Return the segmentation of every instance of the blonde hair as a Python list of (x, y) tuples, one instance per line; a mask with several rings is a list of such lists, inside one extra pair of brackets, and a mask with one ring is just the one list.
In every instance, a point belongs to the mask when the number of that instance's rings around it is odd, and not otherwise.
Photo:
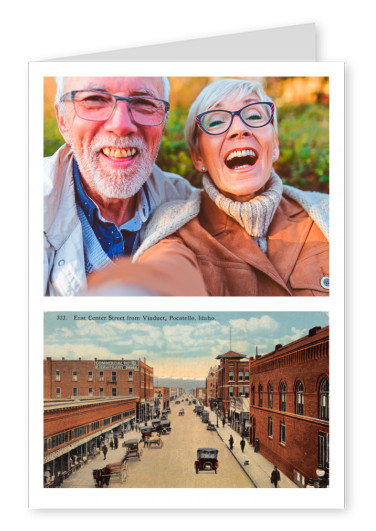
[[(204, 88), (197, 97), (191, 106), (187, 118), (185, 128), (185, 137), (188, 147), (199, 154), (198, 135), (198, 128), (196, 122), (196, 116), (212, 108), (217, 105), (227, 97), (232, 96), (234, 101), (238, 101), (251, 94), (255, 94), (260, 101), (273, 102), (272, 98), (267, 95), (258, 81), (233, 79), (221, 79), (211, 83)], [(277, 112), (275, 108), (273, 119), (271, 123), (274, 130), (274, 137), (278, 138)]]

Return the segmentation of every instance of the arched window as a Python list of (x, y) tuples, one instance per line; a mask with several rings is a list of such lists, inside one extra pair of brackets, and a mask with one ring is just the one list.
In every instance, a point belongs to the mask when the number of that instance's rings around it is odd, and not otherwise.
[(280, 411), (286, 412), (286, 383), (284, 382), (282, 382), (280, 386)]
[(273, 409), (273, 385), (274, 384), (270, 383), (268, 385), (268, 405), (269, 409)]
[(263, 405), (263, 389), (262, 384), (259, 384), (259, 389), (258, 387), (259, 395), (259, 406), (262, 407)]
[(296, 382), (296, 414), (301, 415), (303, 415), (304, 398), (303, 395), (303, 385), (301, 381)]
[(321, 382), (320, 387), (320, 405), (319, 418), (323, 420), (329, 420), (329, 383), (328, 379), (324, 378)]
[(254, 407), (255, 403), (255, 388), (253, 384), (251, 387), (251, 403)]

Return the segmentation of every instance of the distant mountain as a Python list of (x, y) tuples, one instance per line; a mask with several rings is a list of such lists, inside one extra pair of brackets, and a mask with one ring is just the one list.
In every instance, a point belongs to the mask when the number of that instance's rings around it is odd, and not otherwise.
[(186, 392), (191, 391), (196, 388), (202, 388), (206, 386), (206, 382), (205, 379), (187, 379), (177, 378), (157, 377), (159, 378), (154, 377), (154, 386), (161, 387), (175, 387), (184, 389)]

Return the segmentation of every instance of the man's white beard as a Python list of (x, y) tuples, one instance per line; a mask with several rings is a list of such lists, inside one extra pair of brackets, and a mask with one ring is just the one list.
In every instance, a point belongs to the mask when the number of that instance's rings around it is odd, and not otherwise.
[[(158, 149), (156, 151), (155, 156), (153, 156), (154, 146), (148, 147), (142, 138), (136, 137), (130, 140), (126, 138), (109, 138), (104, 135), (94, 137), (89, 146), (84, 147), (81, 156), (71, 136), (70, 143), (75, 159), (79, 167), (81, 175), (89, 187), (93, 189), (102, 197), (116, 199), (125, 199), (134, 196), (140, 189), (150, 175), (155, 158), (157, 157)], [(134, 147), (138, 149), (138, 160), (128, 168), (122, 169), (101, 168), (99, 164), (99, 160), (101, 149), (108, 146), (120, 149), (128, 149)]]

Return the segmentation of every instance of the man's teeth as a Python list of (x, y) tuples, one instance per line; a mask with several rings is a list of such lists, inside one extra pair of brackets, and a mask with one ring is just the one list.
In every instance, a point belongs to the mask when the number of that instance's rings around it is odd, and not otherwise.
[(240, 150), (231, 152), (226, 159), (228, 161), (232, 160), (235, 157), (241, 157), (250, 156), (255, 157), (257, 156), (254, 150), (250, 149), (243, 149), (245, 150)]
[(114, 149), (106, 147), (102, 149), (102, 150), (105, 155), (114, 158), (124, 158), (134, 156), (137, 152), (136, 148), (131, 148), (127, 150), (125, 149)]

